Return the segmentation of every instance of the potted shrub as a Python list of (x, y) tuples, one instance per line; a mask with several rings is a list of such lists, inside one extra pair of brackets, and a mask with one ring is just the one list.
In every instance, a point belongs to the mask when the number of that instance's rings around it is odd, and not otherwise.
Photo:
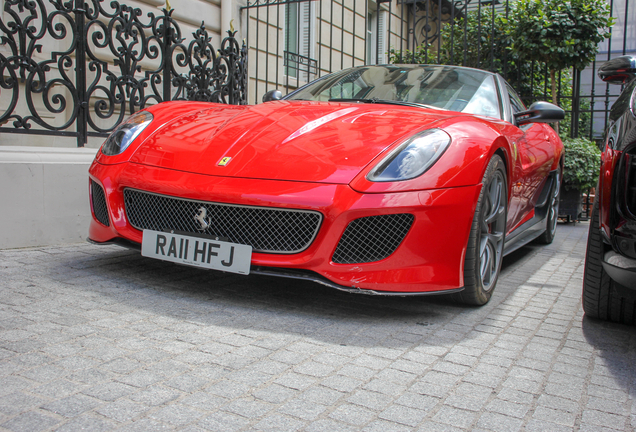
[(595, 143), (585, 138), (568, 138), (563, 141), (565, 154), (562, 188), (559, 209), (559, 217), (567, 218), (568, 221), (572, 220), (577, 221), (582, 210), (582, 192), (586, 191), (596, 186), (600, 168), (600, 160), (601, 152)]

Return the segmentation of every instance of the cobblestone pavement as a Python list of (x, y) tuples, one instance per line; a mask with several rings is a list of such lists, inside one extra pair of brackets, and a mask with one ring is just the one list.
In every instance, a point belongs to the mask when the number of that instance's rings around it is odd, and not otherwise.
[(548, 247), (528, 246), (506, 258), (496, 293), (489, 304), (482, 308), (459, 307), (440, 297), (394, 298), (353, 295), (310, 283), (265, 277), (225, 275), (146, 259), (131, 251), (109, 246), (82, 244), (61, 247), (0, 251), (0, 430), (23, 431), (57, 430), (196, 431), (435, 431), (485, 430), (490, 431), (632, 431), (636, 425), (636, 329), (585, 319), (579, 304), (588, 224), (560, 225), (555, 242)]

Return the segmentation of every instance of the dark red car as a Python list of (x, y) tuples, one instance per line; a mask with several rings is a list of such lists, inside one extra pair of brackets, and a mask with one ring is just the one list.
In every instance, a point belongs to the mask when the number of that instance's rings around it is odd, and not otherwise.
[(267, 102), (252, 107), (192, 102), (169, 102), (150, 107), (132, 116), (107, 139), (89, 170), (93, 217), (88, 237), (95, 243), (115, 242), (139, 247), (145, 257), (242, 274), (264, 274), (312, 280), (343, 290), (371, 294), (427, 294), (454, 293), (461, 302), (484, 305), (493, 293), (504, 255), (537, 238), (548, 244), (556, 231), (563, 150), (561, 140), (546, 123), (563, 119), (562, 109), (541, 101), (527, 110), (506, 81), (496, 74), (470, 68), (417, 65), (362, 66), (324, 76), (278, 101), (271, 92)]
[(587, 316), (633, 325), (636, 320), (636, 57), (622, 56), (607, 62), (599, 69), (599, 75), (604, 81), (614, 84), (624, 85), (623, 91), (612, 107), (609, 118), (610, 122), (604, 142), (599, 180), (592, 215), (588, 239), (583, 288), (583, 306)]

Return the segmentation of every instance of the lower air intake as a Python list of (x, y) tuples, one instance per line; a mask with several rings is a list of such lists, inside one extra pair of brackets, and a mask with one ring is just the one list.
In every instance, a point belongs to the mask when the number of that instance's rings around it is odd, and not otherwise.
[(408, 232), (414, 220), (414, 216), (410, 214), (393, 214), (359, 218), (349, 223), (339, 242), (332, 259), (333, 263), (346, 264), (362, 263), (378, 261), (388, 257), (396, 250)]
[(105, 195), (104, 191), (100, 185), (93, 181), (91, 181), (91, 191), (92, 205), (93, 213), (97, 221), (101, 223), (106, 226), (110, 226), (107, 207)]

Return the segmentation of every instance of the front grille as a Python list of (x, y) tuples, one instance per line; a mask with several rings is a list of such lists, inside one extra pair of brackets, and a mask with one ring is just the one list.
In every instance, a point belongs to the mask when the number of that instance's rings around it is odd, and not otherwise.
[(100, 185), (95, 182), (91, 180), (90, 182), (91, 186), (91, 191), (92, 205), (93, 213), (96, 219), (101, 223), (106, 226), (110, 226), (106, 201), (105, 195), (104, 191)]
[(361, 263), (379, 261), (391, 255), (403, 240), (413, 223), (414, 216), (410, 214), (391, 214), (359, 218), (349, 223), (339, 242), (332, 259), (333, 263), (348, 264)]
[(124, 194), (126, 213), (129, 221), (133, 227), (140, 230), (147, 229), (159, 231), (170, 230), (196, 234), (204, 234), (224, 238), (233, 243), (249, 245), (257, 252), (279, 253), (292, 254), (306, 249), (316, 236), (323, 216), (316, 211), (293, 210), (263, 207), (234, 205), (190, 200), (154, 194), (126, 188)]

